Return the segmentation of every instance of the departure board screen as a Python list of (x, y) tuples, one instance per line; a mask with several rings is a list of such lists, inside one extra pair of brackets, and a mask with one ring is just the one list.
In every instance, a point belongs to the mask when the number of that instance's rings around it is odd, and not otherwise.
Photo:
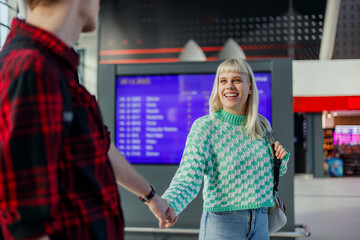
[[(208, 102), (212, 90), (215, 74), (182, 74), (178, 75), (152, 75), (130, 76), (118, 76), (116, 80), (116, 90), (115, 141), (117, 147), (130, 163), (135, 164), (179, 164), (181, 159), (187, 136), (193, 122), (198, 118), (208, 114), (209, 103)], [(259, 93), (259, 112), (271, 122), (271, 73), (254, 73)]]

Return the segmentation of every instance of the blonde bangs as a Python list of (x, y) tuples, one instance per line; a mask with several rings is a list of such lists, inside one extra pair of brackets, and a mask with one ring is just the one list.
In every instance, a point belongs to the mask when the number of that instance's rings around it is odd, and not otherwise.
[(231, 60), (223, 62), (218, 68), (217, 73), (217, 75), (219, 75), (223, 73), (228, 73), (232, 72), (243, 73), (250, 75), (251, 75), (252, 72), (250, 72), (246, 65), (241, 63), (241, 60), (233, 59), (231, 59)]

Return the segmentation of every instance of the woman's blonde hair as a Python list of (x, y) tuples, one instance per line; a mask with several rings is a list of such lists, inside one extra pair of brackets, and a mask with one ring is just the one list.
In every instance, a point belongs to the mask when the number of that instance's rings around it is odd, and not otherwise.
[(250, 80), (251, 88), (251, 93), (248, 98), (245, 111), (246, 119), (245, 130), (253, 139), (257, 139), (263, 137), (266, 131), (271, 131), (270, 125), (266, 118), (258, 114), (258, 108), (259, 100), (257, 87), (252, 69), (245, 60), (239, 59), (229, 59), (224, 61), (218, 66), (215, 78), (211, 95), (209, 101), (209, 110), (210, 116), (214, 117), (214, 113), (220, 111), (223, 107), (219, 95), (219, 75), (223, 73), (235, 72), (240, 73), (244, 73), (248, 75)]

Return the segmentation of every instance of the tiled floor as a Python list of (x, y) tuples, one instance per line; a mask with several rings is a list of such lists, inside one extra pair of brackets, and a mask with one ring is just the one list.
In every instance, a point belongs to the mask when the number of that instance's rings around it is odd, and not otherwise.
[(295, 223), (300, 224), (300, 223), (307, 224), (311, 232), (311, 236), (306, 239), (321, 240), (360, 240), (360, 177), (326, 178), (314, 178), (310, 175), (295, 175)]

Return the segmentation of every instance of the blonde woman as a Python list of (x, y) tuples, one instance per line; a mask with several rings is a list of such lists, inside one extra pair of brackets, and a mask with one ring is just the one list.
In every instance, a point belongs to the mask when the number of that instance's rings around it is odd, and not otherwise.
[[(258, 92), (252, 69), (243, 59), (229, 59), (221, 63), (218, 67), (209, 103), (210, 109), (210, 114), (200, 118), (195, 121), (187, 138), (186, 145), (180, 165), (169, 187), (162, 197), (174, 208), (168, 214), (167, 228), (171, 226), (177, 221), (177, 217), (198, 194), (204, 177), (203, 198), (204, 202), (200, 228), (199, 240), (242, 239), (269, 239), (267, 208), (274, 205), (273, 192), (273, 164), (271, 147), (265, 136), (266, 131), (272, 131), (269, 122), (258, 113)], [(282, 160), (280, 175), (285, 174), (290, 153), (276, 141), (275, 146), (276, 155)]]

